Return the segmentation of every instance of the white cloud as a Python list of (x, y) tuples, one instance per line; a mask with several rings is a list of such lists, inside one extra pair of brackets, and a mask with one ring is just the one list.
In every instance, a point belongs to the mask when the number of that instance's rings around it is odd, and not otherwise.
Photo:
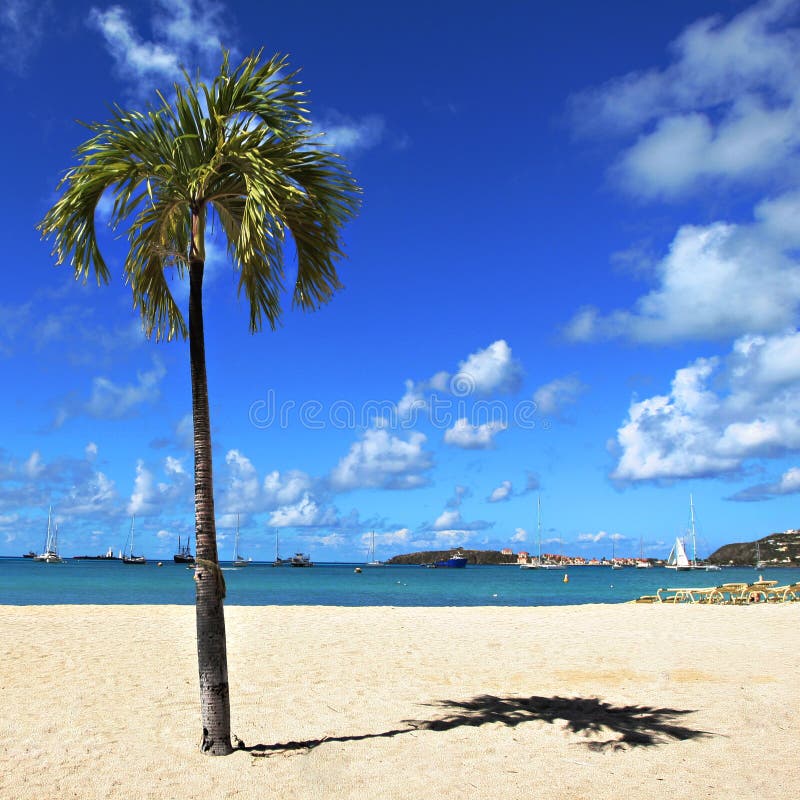
[(457, 510), (446, 510), (436, 520), (433, 525), (433, 530), (446, 530), (458, 526), (462, 523), (461, 513)]
[(428, 483), (424, 473), (433, 466), (432, 454), (424, 449), (425, 435), (414, 431), (404, 439), (392, 434), (384, 428), (365, 430), (360, 440), (351, 445), (350, 451), (339, 462), (329, 475), (332, 488), (342, 491), (363, 488), (407, 489), (419, 487)]
[(692, 338), (719, 339), (755, 332), (776, 332), (796, 323), (800, 301), (800, 270), (795, 255), (800, 239), (800, 228), (791, 224), (792, 215), (800, 212), (800, 193), (792, 192), (761, 203), (755, 209), (753, 223), (740, 225), (717, 222), (707, 226), (683, 226), (672, 241), (669, 253), (656, 267), (657, 287), (637, 300), (632, 311), (617, 310), (605, 315), (590, 307), (579, 312), (567, 326), (566, 337), (578, 341), (621, 337), (642, 342), (666, 342)]
[(675, 373), (670, 393), (632, 401), (626, 421), (617, 431), (619, 458), (611, 478), (622, 481), (667, 480), (738, 473), (749, 459), (778, 457), (800, 451), (800, 333), (795, 331), (774, 337), (752, 336), (739, 338), (726, 358), (701, 358)]
[(86, 459), (90, 460), (94, 459), (98, 453), (98, 448), (97, 444), (93, 442), (89, 442), (85, 448)]
[(360, 119), (353, 119), (336, 112), (329, 112), (326, 116), (321, 117), (314, 126), (315, 131), (323, 134), (320, 142), (324, 145), (341, 154), (350, 154), (376, 146), (382, 141), (385, 130), (385, 122), (381, 116), (373, 114), (367, 115)]
[(494, 446), (494, 437), (500, 432), (506, 429), (506, 425), (501, 422), (491, 422), (476, 426), (469, 423), (468, 418), (459, 418), (452, 427), (446, 431), (442, 440), (447, 444), (466, 449), (488, 449)]
[(671, 46), (672, 62), (664, 69), (629, 74), (571, 98), (575, 128), (584, 133), (608, 133), (637, 138), (618, 162), (615, 173), (627, 190), (647, 197), (676, 196), (709, 179), (750, 180), (796, 164), (800, 142), (800, 53), (798, 49), (798, 28), (789, 27), (797, 15), (797, 0), (769, 0), (754, 5), (727, 21), (720, 17), (702, 18), (688, 27)]
[(309, 493), (305, 493), (297, 502), (279, 508), (272, 512), (269, 518), (269, 525), (277, 527), (313, 527), (325, 525), (335, 525), (337, 521), (335, 512), (330, 508), (323, 508)]
[(558, 415), (564, 407), (575, 403), (580, 395), (586, 388), (575, 374), (561, 378), (555, 379), (537, 389), (533, 396), (538, 412), (545, 415)]
[(492, 523), (481, 520), (470, 522), (466, 522), (462, 517), (460, 510), (456, 509), (451, 509), (443, 511), (433, 524), (431, 528), (435, 531), (447, 531), (458, 530), (463, 532), (483, 530), (492, 526)]
[(79, 485), (73, 486), (59, 504), (59, 512), (65, 517), (107, 516), (116, 514), (119, 500), (114, 481), (98, 470)]
[(488, 502), (492, 502), (492, 503), (505, 501), (511, 498), (512, 492), (512, 482), (509, 480), (503, 480), (501, 484), (492, 491), (488, 498)]
[(528, 532), (524, 529), (519, 527), (515, 529), (515, 533), (512, 535), (511, 540), (513, 542), (526, 542), (528, 537)]
[(131, 90), (140, 95), (148, 94), (154, 86), (161, 86), (180, 78), (180, 69), (185, 66), (189, 71), (219, 62), (223, 45), (222, 37), (225, 32), (223, 7), (217, 3), (192, 0), (158, 0), (151, 22), (153, 40), (146, 40), (135, 30), (127, 10), (118, 4), (104, 9), (92, 8), (89, 15), (89, 24), (100, 32), (121, 76), (130, 82)]
[(263, 502), (261, 491), (261, 484), (256, 469), (248, 457), (235, 448), (226, 453), (225, 460), (227, 467), (226, 481), (221, 506), (229, 513), (249, 513), (261, 510)]
[(52, 13), (52, 7), (49, 2), (38, 2), (38, 0), (5, 0), (0, 7), (0, 64), (17, 73), (23, 72), (29, 60), (41, 42), (48, 18)]
[(166, 456), (164, 468), (167, 474), (178, 475), (185, 475), (185, 470), (180, 459), (175, 458), (171, 456)]
[(728, 499), (738, 501), (759, 501), (766, 500), (781, 496), (800, 493), (800, 468), (792, 467), (783, 473), (778, 481), (771, 483), (763, 483), (746, 488), (737, 492)]
[(91, 395), (88, 400), (82, 401), (69, 400), (58, 410), (53, 425), (59, 428), (67, 419), (80, 415), (85, 415), (99, 419), (121, 419), (135, 414), (138, 407), (144, 404), (152, 404), (160, 398), (160, 384), (167, 372), (160, 359), (154, 357), (152, 370), (137, 373), (137, 383), (121, 385), (103, 376), (93, 378)]
[(181, 463), (169, 457), (165, 460), (164, 467), (167, 480), (157, 480), (156, 475), (147, 467), (141, 458), (137, 462), (133, 488), (127, 508), (127, 513), (145, 516), (152, 516), (160, 513), (170, 506), (188, 500), (193, 486), (191, 478), (181, 468), (175, 469)]
[(24, 464), (23, 471), (26, 477), (33, 479), (39, 477), (44, 470), (44, 465), (39, 451), (33, 451), (28, 459)]
[(613, 537), (609, 537), (608, 533), (604, 531), (600, 531), (596, 534), (586, 533), (578, 534), (577, 541), (581, 543), (597, 543)]
[(280, 472), (276, 470), (266, 476), (263, 483), (263, 488), (268, 504), (273, 505), (288, 505), (296, 502), (307, 492), (312, 488), (312, 478), (304, 472), (297, 470), (291, 470), (282, 476)]
[(489, 394), (495, 392), (513, 392), (518, 390), (522, 379), (522, 370), (520, 362), (513, 358), (511, 348), (505, 340), (497, 340), (485, 349), (476, 351), (460, 362), (458, 372), (450, 381), (452, 393), (462, 396), (474, 392), (480, 394)]
[(129, 514), (153, 514), (158, 508), (154, 475), (145, 467), (144, 463), (140, 458), (137, 462), (133, 489), (127, 509)]

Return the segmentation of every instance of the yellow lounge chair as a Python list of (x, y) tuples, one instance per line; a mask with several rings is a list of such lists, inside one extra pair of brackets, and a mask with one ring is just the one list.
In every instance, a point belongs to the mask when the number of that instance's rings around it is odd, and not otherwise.
[(738, 592), (731, 592), (730, 597), (730, 601), (734, 604), (740, 605), (767, 601), (768, 592), (777, 584), (777, 581), (757, 581), (746, 585)]
[(765, 598), (767, 602), (788, 602), (800, 600), (800, 581), (792, 584), (780, 586), (774, 586), (767, 589)]

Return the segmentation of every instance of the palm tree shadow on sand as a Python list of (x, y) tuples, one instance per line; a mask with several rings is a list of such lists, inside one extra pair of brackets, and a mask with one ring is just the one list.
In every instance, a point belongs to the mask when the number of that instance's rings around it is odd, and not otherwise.
[(511, 727), (530, 722), (563, 723), (565, 729), (586, 738), (581, 743), (593, 750), (620, 749), (656, 746), (674, 740), (684, 741), (712, 736), (709, 732), (693, 729), (680, 724), (681, 720), (695, 711), (637, 705), (615, 706), (597, 698), (531, 697), (499, 697), (491, 695), (481, 695), (469, 700), (445, 700), (425, 705), (442, 710), (439, 716), (425, 720), (402, 720), (405, 726), (377, 733), (335, 736), (281, 743), (246, 746), (244, 742), (238, 741), (238, 748), (260, 757), (297, 750), (310, 750), (324, 743), (358, 741), (369, 739), (392, 737), (421, 730), (446, 731), (461, 727), (498, 723)]

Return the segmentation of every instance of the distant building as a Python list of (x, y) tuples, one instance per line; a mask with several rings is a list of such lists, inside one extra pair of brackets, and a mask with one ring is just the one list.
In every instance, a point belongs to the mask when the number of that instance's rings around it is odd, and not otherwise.
[(512, 556), (513, 552), (511, 548), (505, 548), (501, 550), (501, 554), (505, 556)]

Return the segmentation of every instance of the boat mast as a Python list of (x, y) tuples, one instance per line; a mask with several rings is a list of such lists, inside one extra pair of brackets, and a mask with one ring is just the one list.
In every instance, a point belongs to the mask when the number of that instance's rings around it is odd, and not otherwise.
[(696, 542), (695, 519), (693, 501), (692, 495), (690, 492), (690, 509), (691, 531), (692, 538), (693, 556), (692, 562), (695, 566), (697, 562), (696, 549)]

